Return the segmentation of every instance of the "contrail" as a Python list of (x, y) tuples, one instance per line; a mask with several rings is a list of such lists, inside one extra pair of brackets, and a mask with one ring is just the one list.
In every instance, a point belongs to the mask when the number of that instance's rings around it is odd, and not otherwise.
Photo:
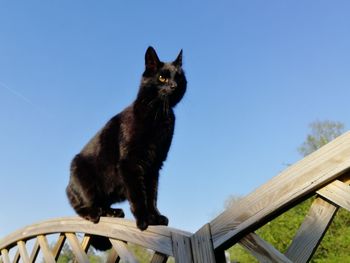
[(0, 82), (0, 86), (2, 87), (23, 101), (37, 109), (37, 110), (45, 115), (49, 116), (47, 117), (52, 117), (50, 113), (49, 113), (45, 110), (44, 110), (40, 107), (35, 104), (28, 98), (16, 90), (12, 88), (11, 88), (7, 85), (2, 82)]
[(27, 103), (33, 106), (35, 106), (33, 102), (29, 99), (23, 95), (19, 92), (9, 87), (5, 84), (1, 82), (0, 81), (0, 86), (1, 86), (17, 97), (21, 99)]

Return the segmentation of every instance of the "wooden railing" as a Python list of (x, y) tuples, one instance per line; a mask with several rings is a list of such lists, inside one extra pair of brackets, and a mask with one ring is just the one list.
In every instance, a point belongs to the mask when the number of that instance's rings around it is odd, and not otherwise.
[[(89, 262), (87, 254), (90, 244), (91, 235), (98, 235), (108, 237), (113, 246), (109, 253), (108, 262), (117, 262), (121, 259), (125, 262), (138, 262), (129, 250), (127, 245), (128, 243), (138, 245), (154, 251), (151, 262), (166, 262), (169, 256), (177, 257), (175, 248), (178, 247), (180, 252), (182, 244), (191, 234), (183, 231), (161, 226), (150, 227), (145, 231), (140, 231), (136, 226), (134, 222), (124, 219), (103, 217), (97, 225), (85, 220), (75, 217), (71, 218), (61, 218), (50, 220), (29, 226), (12, 234), (0, 241), (1, 258), (4, 263), (11, 262), (19, 262), (20, 258), (24, 262), (35, 262), (40, 251), (41, 251), (45, 262), (56, 262), (60, 254), (64, 243), (68, 242), (77, 262)], [(51, 236), (58, 236), (56, 241), (50, 247), (48, 240)], [(31, 244), (31, 248), (27, 248), (26, 245), (31, 240), (35, 240)], [(11, 250), (13, 250), (14, 257), (11, 260), (9, 255)]]
[[(291, 166), (268, 182), (237, 202), (227, 210), (193, 234), (179, 230), (161, 226), (152, 226), (142, 232), (137, 229), (134, 222), (123, 219), (111, 218), (102, 218), (98, 225), (79, 218), (64, 218), (51, 220), (27, 227), (12, 234), (0, 240), (1, 261), (5, 263), (12, 262), (34, 262), (41, 251), (44, 262), (56, 262), (65, 242), (69, 243), (77, 262), (89, 262), (87, 252), (89, 248), (91, 235), (99, 235), (108, 237), (113, 246), (108, 255), (107, 262), (138, 262), (130, 250), (128, 244), (138, 245), (153, 251), (151, 262), (165, 262), (172, 256), (176, 262), (187, 263), (225, 262), (224, 250), (238, 243), (253, 255), (261, 262), (308, 262), (319, 244), (339, 207), (345, 208), (350, 211), (350, 173), (350, 133), (346, 133), (297, 163)], [(282, 253), (258, 236), (254, 231), (273, 219), (304, 200), (312, 194), (317, 195), (286, 253)], [(55, 233), (57, 241), (50, 246), (48, 240)], [(30, 248), (28, 240), (34, 240)]]

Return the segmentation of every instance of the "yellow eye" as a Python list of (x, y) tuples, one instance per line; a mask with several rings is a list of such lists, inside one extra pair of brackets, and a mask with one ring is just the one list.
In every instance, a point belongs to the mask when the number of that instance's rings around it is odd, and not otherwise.
[(158, 79), (159, 79), (159, 81), (163, 83), (167, 83), (168, 81), (168, 79), (164, 77), (161, 75), (160, 75)]

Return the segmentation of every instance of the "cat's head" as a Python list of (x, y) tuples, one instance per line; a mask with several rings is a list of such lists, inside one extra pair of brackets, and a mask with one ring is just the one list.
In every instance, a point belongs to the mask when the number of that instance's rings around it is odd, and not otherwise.
[(182, 49), (176, 59), (172, 62), (168, 62), (168, 63), (160, 61), (153, 47), (148, 47), (148, 48), (145, 54), (145, 70), (142, 77), (141, 88), (143, 94), (144, 92), (144, 96), (149, 96), (153, 99), (158, 99), (161, 101), (168, 101), (171, 107), (175, 106), (182, 98), (186, 90), (187, 83), (184, 72), (182, 68)]

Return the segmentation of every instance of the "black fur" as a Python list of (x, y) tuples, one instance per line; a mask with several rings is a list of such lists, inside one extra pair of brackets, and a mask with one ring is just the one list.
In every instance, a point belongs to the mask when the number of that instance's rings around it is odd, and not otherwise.
[[(182, 50), (174, 62), (168, 63), (161, 62), (153, 48), (149, 46), (145, 55), (145, 68), (136, 100), (127, 108), (115, 116), (99, 131), (73, 160), (71, 164), (71, 176), (66, 192), (71, 205), (80, 216), (97, 224), (101, 216), (118, 217), (123, 217), (125, 213), (120, 209), (110, 208), (113, 203), (129, 200), (131, 210), (136, 219), (137, 226), (140, 230), (144, 230), (150, 225), (168, 225), (168, 219), (157, 210), (157, 196), (159, 172), (166, 158), (173, 137), (175, 118), (173, 108), (182, 98), (186, 90), (186, 80), (182, 67)], [(95, 238), (92, 243), (96, 248), (103, 250), (110, 248), (110, 243), (103, 240)]]

